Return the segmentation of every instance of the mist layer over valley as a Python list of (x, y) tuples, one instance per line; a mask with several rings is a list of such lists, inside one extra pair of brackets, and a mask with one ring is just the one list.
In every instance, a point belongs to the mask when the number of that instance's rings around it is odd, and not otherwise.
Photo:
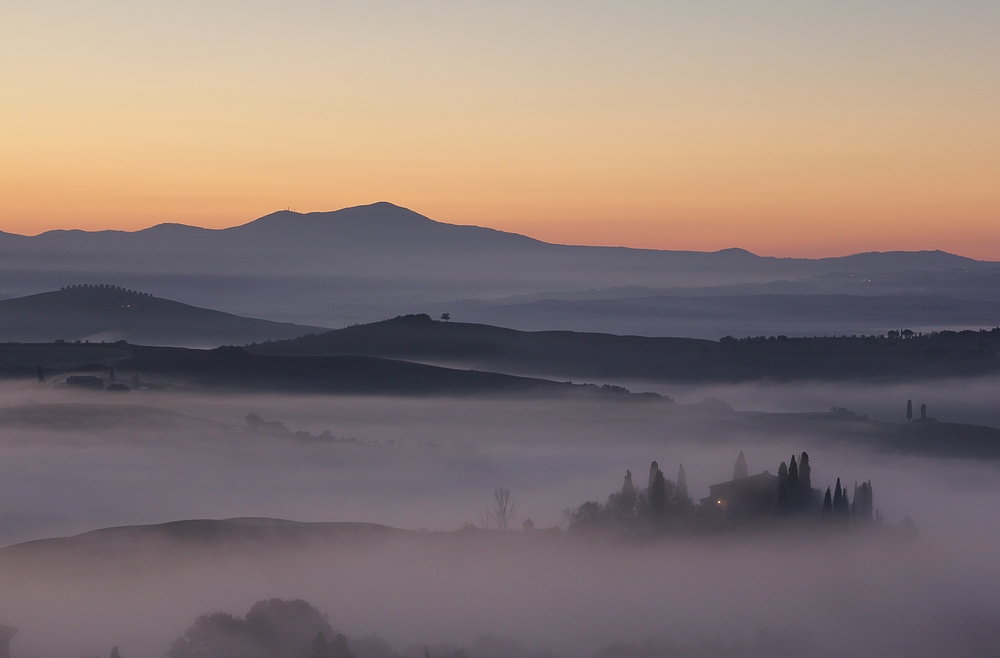
[[(679, 391), (679, 402), (634, 403), (609, 399), (376, 397), (200, 394), (137, 391), (126, 400), (106, 393), (21, 385), (6, 387), (0, 418), (0, 526), (5, 544), (108, 527), (202, 518), (269, 517), (304, 522), (363, 522), (360, 530), (175, 531), (84, 537), (76, 544), (26, 543), (0, 551), (0, 621), (20, 628), (12, 648), (20, 655), (80, 656), (120, 646), (124, 655), (162, 656), (199, 614), (217, 610), (243, 615), (256, 600), (304, 598), (329, 615), (331, 626), (357, 641), (376, 632), (398, 651), (439, 644), (472, 647), (482, 634), (508, 639), (528, 652), (545, 649), (563, 656), (588, 656), (618, 643), (667, 655), (943, 655), (993, 655), (999, 611), (993, 594), (1000, 582), (994, 557), (1000, 513), (997, 459), (938, 458), (897, 452), (859, 438), (849, 418), (796, 419), (733, 411), (721, 401), (697, 402), (698, 390)], [(872, 480), (876, 505), (890, 527), (911, 516), (920, 534), (915, 541), (890, 533), (758, 533), (634, 541), (545, 530), (566, 525), (564, 510), (619, 490), (626, 468), (641, 478), (654, 458), (672, 480), (683, 463), (692, 498), (706, 496), (709, 485), (729, 480), (741, 449), (754, 474), (808, 449), (816, 486)], [(516, 503), (515, 531), (480, 530), (496, 488), (509, 488)], [(844, 405), (861, 395), (848, 386), (800, 387), (796, 407)], [(879, 419), (900, 421), (903, 389), (871, 387), (865, 397)], [(722, 389), (739, 409), (765, 408), (785, 394), (752, 387)], [(966, 382), (962, 390), (970, 407), (992, 405), (993, 382)], [(534, 532), (519, 529), (530, 517)]]

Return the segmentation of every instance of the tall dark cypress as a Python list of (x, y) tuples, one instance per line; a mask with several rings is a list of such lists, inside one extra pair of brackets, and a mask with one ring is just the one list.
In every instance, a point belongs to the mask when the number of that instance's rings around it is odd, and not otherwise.
[(785, 505), (787, 511), (792, 512), (800, 511), (801, 503), (801, 487), (799, 475), (799, 471), (795, 455), (791, 457), (788, 469), (788, 477), (786, 482)]
[(833, 509), (836, 516), (849, 520), (850, 516), (850, 500), (848, 495), (846, 489), (841, 487), (840, 478), (837, 479), (833, 503)]
[(799, 464), (799, 478), (801, 486), (805, 493), (811, 498), (811, 468), (809, 462), (809, 458), (807, 452), (802, 452)]
[(831, 495), (831, 490), (829, 486), (825, 493), (822, 511), (824, 516), (832, 516), (833, 512), (833, 507)]
[(657, 470), (652, 483), (647, 493), (650, 510), (653, 517), (659, 519), (665, 516), (667, 509), (667, 504), (666, 481), (661, 470)]

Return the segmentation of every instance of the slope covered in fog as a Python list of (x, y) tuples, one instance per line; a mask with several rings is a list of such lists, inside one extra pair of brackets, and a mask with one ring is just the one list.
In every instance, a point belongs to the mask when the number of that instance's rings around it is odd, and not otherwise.
[(201, 308), (110, 285), (81, 285), (15, 299), (0, 300), (0, 341), (6, 342), (99, 341), (114, 342), (120, 340), (143, 344), (215, 347), (224, 344), (239, 344), (261, 340), (290, 338), (313, 332), (320, 328), (243, 317), (208, 309)]
[(988, 374), (1000, 370), (1000, 330), (977, 332), (943, 332), (936, 335), (907, 338), (876, 337), (727, 339), (715, 341), (697, 339), (659, 338), (562, 331), (527, 332), (486, 325), (431, 320), (427, 315), (413, 315), (289, 340), (249, 346), (248, 350), (262, 354), (309, 355), (364, 355), (472, 366), (498, 371), (569, 377), (657, 379), (690, 382), (780, 380), (896, 379)]
[(147, 526), (124, 526), (99, 529), (73, 536), (35, 540), (0, 548), (0, 561), (42, 557), (56, 553), (120, 552), (139, 549), (154, 544), (172, 543), (175, 549), (206, 547), (222, 548), (235, 545), (260, 548), (260, 544), (291, 544), (313, 541), (370, 541), (394, 535), (407, 535), (407, 531), (371, 523), (331, 522), (299, 522), (277, 519), (248, 517), (221, 520), (205, 519), (182, 520)]

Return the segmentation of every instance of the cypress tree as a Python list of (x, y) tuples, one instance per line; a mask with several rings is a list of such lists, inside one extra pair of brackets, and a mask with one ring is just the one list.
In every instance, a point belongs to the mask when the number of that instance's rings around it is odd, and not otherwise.
[(785, 485), (785, 490), (784, 503), (786, 511), (791, 512), (799, 511), (801, 495), (800, 486), (799, 471), (795, 456), (792, 455), (788, 469), (788, 476)]
[(686, 474), (682, 463), (679, 467), (675, 492), (675, 498), (680, 502), (687, 502), (689, 498), (686, 481)]
[(733, 480), (744, 478), (749, 476), (748, 467), (743, 451), (740, 451), (736, 463), (734, 467)]
[(839, 477), (837, 480), (833, 503), (833, 509), (836, 516), (849, 520), (850, 516), (850, 500), (845, 488), (841, 486)]
[(822, 512), (824, 516), (828, 517), (832, 516), (833, 511), (833, 507), (831, 495), (831, 489), (828, 487), (825, 493), (823, 504)]
[(912, 406), (912, 400), (908, 398), (906, 408), (906, 417), (908, 422), (912, 420), (913, 413)]
[(809, 458), (807, 452), (802, 452), (799, 464), (799, 479), (801, 486), (808, 498), (811, 498), (811, 468), (809, 462)]

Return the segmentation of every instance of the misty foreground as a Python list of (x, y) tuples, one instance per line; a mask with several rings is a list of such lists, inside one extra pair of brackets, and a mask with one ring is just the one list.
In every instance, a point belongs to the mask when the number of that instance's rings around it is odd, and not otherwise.
[[(12, 644), (13, 658), (104, 656), (117, 644), (123, 657), (163, 657), (203, 614), (221, 612), (244, 620), (258, 601), (304, 599), (316, 608), (359, 658), (425, 654), (451, 658), (460, 647), (471, 657), (518, 656), (546, 650), (562, 657), (704, 656), (995, 655), (1000, 571), (995, 561), (1000, 496), (995, 459), (890, 450), (872, 438), (889, 429), (902, 441), (930, 432), (931, 446), (954, 446), (949, 422), (905, 423), (907, 396), (944, 420), (960, 418), (945, 393), (985, 409), (997, 388), (992, 380), (919, 387), (794, 389), (830, 404), (861, 395), (873, 419), (844, 411), (779, 413), (737, 412), (723, 402), (635, 404), (616, 398), (495, 398), (230, 395), (138, 390), (125, 395), (24, 383), (4, 388), (0, 424), (0, 530), (10, 547), (0, 551), (0, 622), (20, 629)], [(915, 543), (877, 532), (763, 532), (641, 537), (562, 530), (569, 510), (621, 487), (624, 472), (643, 473), (653, 458), (671, 473), (683, 462), (691, 497), (698, 499), (734, 475), (733, 460), (741, 449), (754, 474), (808, 448), (815, 485), (873, 480), (877, 503), (891, 526), (912, 515), (921, 534)], [(532, 518), (535, 531), (482, 530), (479, 513), (497, 487), (509, 487), (518, 504), (514, 528)], [(175, 519), (264, 517), (314, 522), (244, 520), (179, 522)], [(61, 540), (89, 529), (120, 527)]]
[[(258, 518), (215, 522), (197, 521), (99, 531), (78, 537), (17, 545), (0, 551), (3, 602), (0, 612), (21, 630), (14, 645), (16, 655), (59, 655), (104, 654), (116, 644), (124, 656), (202, 655), (280, 655), (310, 657), (309, 644), (321, 630), (331, 642), (342, 632), (348, 649), (358, 658), (403, 655), (455, 656), (462, 646), (467, 656), (527, 656), (542, 649), (563, 656), (888, 656), (995, 655), (1000, 639), (1000, 609), (993, 595), (999, 575), (986, 554), (947, 551), (917, 542), (899, 542), (873, 532), (809, 536), (781, 534), (719, 539), (624, 543), (549, 531), (420, 533), (363, 524), (299, 524)], [(194, 622), (199, 615), (218, 611), (241, 617), (257, 601), (274, 597), (308, 600), (330, 617), (298, 629), (299, 653), (189, 653), (192, 636), (211, 647), (213, 625)]]

